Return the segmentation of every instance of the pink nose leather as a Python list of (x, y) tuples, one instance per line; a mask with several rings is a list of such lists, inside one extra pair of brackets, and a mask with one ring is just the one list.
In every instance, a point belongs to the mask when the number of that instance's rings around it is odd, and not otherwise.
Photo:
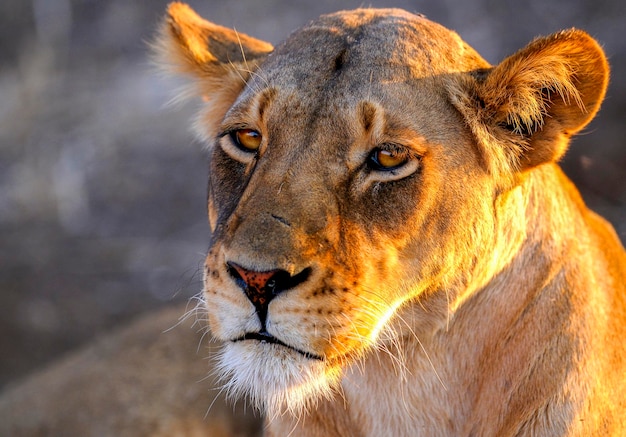
[(232, 264), (241, 277), (248, 286), (253, 288), (262, 289), (266, 287), (269, 280), (273, 277), (277, 270), (275, 270), (264, 272), (249, 271), (240, 266), (236, 264)]
[(276, 274), (277, 270), (273, 270), (265, 272), (250, 271), (238, 265), (233, 263), (232, 266), (237, 272), (246, 285), (245, 293), (253, 304), (258, 307), (262, 307), (266, 306), (271, 298), (272, 286), (268, 287), (268, 284), (273, 276)]

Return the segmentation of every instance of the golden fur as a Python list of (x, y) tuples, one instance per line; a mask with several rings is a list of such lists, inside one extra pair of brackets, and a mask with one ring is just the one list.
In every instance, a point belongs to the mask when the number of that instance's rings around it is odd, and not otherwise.
[(156, 48), (173, 71), (188, 74), (206, 103), (195, 126), (207, 143), (211, 159), (208, 205), (212, 239), (206, 260), (204, 296), (212, 334), (224, 343), (218, 364), (232, 396), (247, 396), (267, 414), (267, 435), (330, 436), (585, 436), (626, 435), (626, 360), (623, 346), (626, 335), (626, 255), (611, 226), (585, 207), (578, 193), (556, 164), (567, 148), (569, 138), (584, 127), (599, 110), (608, 82), (608, 64), (600, 46), (583, 31), (573, 29), (536, 40), (493, 68), (454, 33), (422, 17), (399, 10), (362, 9), (323, 16), (293, 34), (277, 47), (202, 20), (184, 3), (171, 4)]

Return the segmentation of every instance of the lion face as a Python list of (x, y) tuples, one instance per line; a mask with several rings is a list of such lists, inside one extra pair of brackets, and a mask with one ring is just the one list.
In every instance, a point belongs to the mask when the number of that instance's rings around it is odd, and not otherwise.
[[(249, 394), (258, 405), (275, 412), (286, 409), (297, 411), (320, 396), (331, 395), (344, 372), (373, 350), (384, 349), (444, 322), (451, 307), (504, 265), (521, 234), (503, 244), (502, 234), (522, 219), (512, 212), (504, 219), (498, 211), (499, 203), (519, 204), (515, 184), (531, 167), (556, 158), (563, 152), (540, 149), (542, 156), (525, 152), (547, 141), (546, 136), (567, 136), (591, 118), (577, 121), (568, 131), (548, 126), (539, 133), (535, 126), (548, 109), (503, 108), (493, 96), (507, 78), (488, 83), (496, 72), (454, 33), (422, 17), (395, 10), (358, 10), (325, 16), (291, 35), (277, 49), (202, 20), (181, 3), (172, 5), (163, 43), (169, 57), (177, 57), (177, 69), (195, 76), (209, 103), (198, 119), (197, 128), (210, 144), (210, 172), (208, 206), (212, 237), (205, 264), (204, 294), (211, 333), (225, 344), (219, 362), (232, 394)], [(540, 99), (545, 88), (541, 83), (533, 96)], [(559, 92), (575, 94), (565, 84)], [(584, 95), (585, 102), (598, 98)], [(503, 147), (494, 151), (494, 141)]]
[[(206, 262), (205, 296), (212, 334), (226, 342), (223, 360), (231, 381), (259, 399), (271, 399), (291, 391), (287, 399), (304, 401), (314, 392), (327, 389), (344, 369), (368, 349), (402, 336), (403, 328), (386, 329), (397, 308), (428, 290), (439, 286), (456, 266), (434, 262), (459, 251), (457, 240), (446, 241), (445, 235), (459, 235), (450, 227), (473, 227), (478, 234), (489, 220), (485, 206), (461, 194), (469, 191), (458, 182), (470, 180), (482, 190), (494, 191), (472, 148), (470, 133), (462, 130), (442, 134), (435, 124), (462, 125), (462, 120), (453, 105), (438, 96), (439, 85), (430, 72), (438, 65), (407, 65), (401, 59), (413, 50), (411, 57), (421, 59), (429, 49), (406, 45), (406, 31), (426, 40), (434, 25), (416, 17), (352, 15), (329, 16), (294, 35), (265, 61), (221, 121), (211, 155), (209, 204), (213, 238)], [(381, 26), (397, 29), (398, 34), (384, 52), (370, 50), (377, 45)], [(485, 65), (470, 51), (471, 58), (451, 61), (448, 70), (467, 68), (463, 63), (476, 62), (475, 68)], [(460, 50), (463, 44), (448, 32), (434, 28)], [(476, 235), (474, 251), (487, 236)], [(302, 57), (309, 62), (288, 67)], [(368, 78), (355, 84), (354, 77)]]

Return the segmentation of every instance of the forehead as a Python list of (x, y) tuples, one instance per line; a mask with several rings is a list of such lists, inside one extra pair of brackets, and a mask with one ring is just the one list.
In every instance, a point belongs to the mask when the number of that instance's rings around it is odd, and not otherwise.
[[(441, 97), (443, 87), (439, 79), (447, 74), (483, 68), (489, 65), (455, 33), (425, 18), (399, 10), (362, 9), (324, 16), (292, 34), (284, 43), (280, 44), (253, 75), (245, 90), (226, 116), (228, 120), (243, 118), (250, 120), (264, 119), (265, 108), (271, 109), (265, 116), (277, 123), (282, 130), (274, 135), (310, 135), (316, 126), (335, 127), (344, 132), (346, 124), (358, 120), (358, 108), (366, 101), (375, 102), (386, 119), (391, 116), (405, 126), (421, 132), (429, 138), (436, 138), (441, 130), (433, 127), (433, 118), (443, 122), (447, 112), (446, 99)], [(300, 130), (284, 129), (284, 118), (289, 117), (289, 126)]]
[(395, 9), (360, 9), (355, 11), (341, 12), (323, 16), (303, 28), (296, 31), (284, 42), (280, 44), (262, 65), (258, 75), (254, 80), (261, 85), (269, 83), (280, 88), (296, 87), (300, 90), (310, 90), (315, 93), (339, 84), (345, 90), (354, 92), (361, 88), (366, 89), (372, 84), (396, 83), (432, 77), (439, 75), (485, 67), (487, 63), (455, 33), (423, 17)]

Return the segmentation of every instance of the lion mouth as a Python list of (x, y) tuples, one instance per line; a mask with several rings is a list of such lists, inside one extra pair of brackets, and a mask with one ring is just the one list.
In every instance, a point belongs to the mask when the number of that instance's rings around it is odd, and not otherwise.
[(286, 348), (298, 353), (308, 359), (323, 361), (323, 357), (315, 354), (298, 349), (287, 344), (278, 339), (265, 331), (260, 332), (251, 332), (244, 335), (232, 341), (237, 342), (248, 340), (258, 341), (262, 343), (275, 344)]

